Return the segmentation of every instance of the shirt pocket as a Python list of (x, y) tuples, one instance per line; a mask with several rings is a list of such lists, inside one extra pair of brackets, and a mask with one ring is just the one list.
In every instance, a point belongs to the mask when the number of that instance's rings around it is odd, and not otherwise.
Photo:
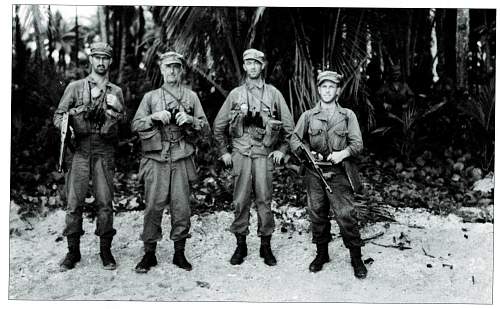
[(326, 131), (326, 126), (324, 122), (316, 119), (311, 121), (309, 127), (308, 132), (310, 145), (313, 151), (321, 152), (325, 151), (326, 145), (326, 140), (327, 142), (326, 136), (327, 132)]
[(330, 141), (330, 145), (332, 149), (336, 151), (340, 151), (346, 148), (347, 144), (348, 130), (347, 130), (345, 122), (344, 121), (340, 123), (339, 123), (329, 130), (329, 132), (332, 132)]

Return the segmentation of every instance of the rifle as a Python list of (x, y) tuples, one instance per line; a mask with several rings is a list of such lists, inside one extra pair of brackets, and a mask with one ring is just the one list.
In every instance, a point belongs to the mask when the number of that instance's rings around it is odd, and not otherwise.
[(65, 150), (67, 146), (66, 137), (67, 139), (67, 134), (69, 126), (69, 113), (67, 112), (63, 114), (61, 124), (60, 148), (58, 166), (58, 171), (60, 174), (63, 170), (64, 158)]
[[(333, 193), (332, 189), (331, 188), (327, 182), (323, 174), (323, 172), (319, 165), (322, 163), (315, 161), (314, 157), (310, 151), (305, 147), (303, 143), (301, 143), (298, 149), (299, 153), (296, 155), (298, 160), (303, 164), (309, 166), (315, 173), (318, 176), (328, 192)], [(329, 165), (331, 165), (330, 162)]]

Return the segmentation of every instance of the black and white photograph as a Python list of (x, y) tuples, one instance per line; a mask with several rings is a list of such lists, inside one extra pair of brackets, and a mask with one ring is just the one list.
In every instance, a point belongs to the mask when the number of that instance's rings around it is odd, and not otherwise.
[(138, 305), (149, 303), (225, 302), (258, 305), (263, 303), (438, 304), (494, 305), (494, 213), (496, 34), (497, 7), (480, 2), (444, 7), (442, 2), (371, 6), (323, 1), (319, 4), (251, 3), (197, 4), (184, 1), (176, 3), (99, 3), (9, 4), (11, 41), (4, 40), (12, 71), (6, 74), (5, 100), (10, 100), (10, 116), (5, 112), (5, 163), (10, 162), (8, 219), (9, 237), (3, 248), (8, 266), (4, 264), (8, 303), (35, 301), (134, 301)]

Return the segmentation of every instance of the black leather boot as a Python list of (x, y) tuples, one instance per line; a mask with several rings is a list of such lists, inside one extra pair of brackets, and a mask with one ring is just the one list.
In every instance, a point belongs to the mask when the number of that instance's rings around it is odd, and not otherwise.
[(155, 255), (156, 245), (156, 243), (145, 243), (144, 246), (145, 250), (145, 254), (140, 262), (136, 265), (135, 270), (138, 273), (147, 273), (150, 269), (150, 268), (155, 266), (159, 263), (157, 263), (157, 259)]
[(350, 247), (351, 264), (354, 270), (354, 273), (355, 277), (362, 279), (366, 278), (367, 274), (367, 270), (361, 258), (361, 247), (352, 247), (351, 249)]
[(60, 271), (66, 271), (74, 268), (76, 263), (80, 261), (81, 260), (80, 245), (80, 236), (68, 236), (67, 238), (68, 248), (68, 252), (63, 261), (61, 262), (60, 267)]
[(103, 268), (107, 270), (112, 270), (116, 269), (116, 262), (111, 252), (111, 249), (112, 237), (100, 237), (100, 256), (103, 264)]
[(315, 258), (311, 263), (309, 266), (309, 270), (312, 272), (316, 272), (321, 271), (324, 264), (330, 261), (328, 250), (328, 243), (323, 243), (321, 244), (316, 244), (317, 250), (317, 254)]
[(184, 254), (186, 238), (181, 240), (177, 241), (174, 242), (174, 250), (175, 250), (173, 258), (173, 264), (174, 264), (179, 267), (188, 271), (192, 270), (192, 266), (187, 260)]
[(266, 265), (273, 266), (277, 264), (276, 258), (274, 256), (271, 249), (271, 245), (270, 243), (271, 239), (271, 235), (267, 235), (269, 236), (261, 236), (260, 257), (264, 258), (264, 262)]
[(240, 234), (235, 234), (237, 241), (237, 247), (230, 260), (230, 264), (235, 265), (239, 265), (243, 263), (244, 259), (247, 255), (246, 235)]

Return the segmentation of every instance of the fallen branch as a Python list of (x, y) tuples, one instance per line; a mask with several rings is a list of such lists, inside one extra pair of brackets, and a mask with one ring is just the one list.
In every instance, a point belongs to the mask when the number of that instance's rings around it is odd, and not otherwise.
[(432, 258), (435, 258), (435, 256), (428, 254), (423, 246), (422, 245), (422, 249), (424, 253), (424, 255)]
[(414, 224), (408, 224), (400, 222), (396, 222), (398, 221), (394, 222), (394, 224), (404, 225), (410, 227), (408, 228), (424, 229), (426, 228), (423, 226), (418, 225)]
[(412, 249), (413, 248), (402, 245), (387, 245), (376, 243), (372, 241), (373, 242), (369, 242), (371, 243), (378, 246), (389, 248), (396, 248), (400, 250)]
[(383, 233), (385, 232), (380, 232), (378, 233), (377, 233), (373, 235), (366, 238), (362, 239), (364, 241), (371, 240), (379, 237), (385, 234)]

